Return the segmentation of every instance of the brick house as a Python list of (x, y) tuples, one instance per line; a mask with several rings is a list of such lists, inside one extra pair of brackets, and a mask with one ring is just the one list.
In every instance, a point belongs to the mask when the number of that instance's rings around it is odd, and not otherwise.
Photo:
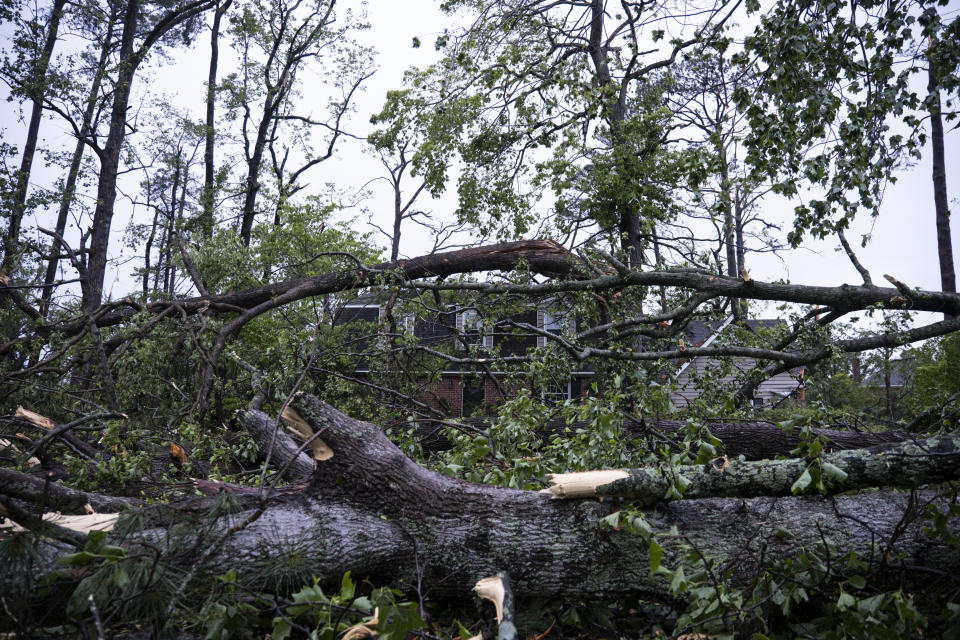
[[(566, 328), (573, 329), (571, 317), (543, 306), (514, 313), (508, 321), (483, 323), (475, 309), (439, 313), (429, 317), (398, 316), (397, 320), (401, 330), (413, 336), (419, 345), (428, 349), (445, 348), (455, 357), (467, 355), (469, 350), (478, 349), (482, 352), (495, 352), (502, 358), (525, 355), (532, 349), (545, 346), (548, 338), (515, 327), (514, 323), (529, 325), (546, 332), (559, 333)], [(529, 383), (518, 384), (508, 371), (495, 368), (488, 371), (480, 371), (475, 367), (447, 361), (440, 373), (440, 381), (430, 386), (422, 400), (455, 417), (487, 414), (506, 397), (512, 397), (523, 387), (539, 393), (544, 400), (559, 403), (582, 396), (595, 373), (591, 370), (573, 371), (569, 378), (533, 390)], [(379, 323), (383, 319), (384, 305), (376, 294), (366, 294), (343, 305), (333, 324), (343, 325), (355, 322)], [(354, 373), (362, 375), (370, 373), (366, 363), (360, 360)], [(492, 358), (490, 363), (496, 366), (497, 360)]]

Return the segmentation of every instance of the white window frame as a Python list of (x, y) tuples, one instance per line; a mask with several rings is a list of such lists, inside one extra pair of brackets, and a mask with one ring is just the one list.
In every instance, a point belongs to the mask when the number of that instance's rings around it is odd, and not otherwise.
[[(558, 334), (575, 331), (575, 319), (567, 312), (562, 312), (554, 315), (549, 307), (540, 306), (537, 310), (537, 326), (541, 331), (555, 332), (547, 326), (548, 322), (548, 317), (551, 321), (550, 324), (555, 326), (555, 331)], [(546, 336), (537, 335), (537, 346), (542, 348), (547, 346), (549, 340)]]
[[(562, 404), (567, 401), (572, 399), (572, 381), (569, 377), (564, 385), (556, 383), (549, 383), (541, 387), (541, 399), (545, 405), (548, 400), (557, 404)], [(552, 386), (557, 387), (556, 391), (548, 389)], [(565, 385), (565, 391), (562, 390)]]
[[(458, 332), (458, 336), (465, 336), (467, 332), (468, 317), (472, 319), (471, 324), (475, 326), (480, 336), (479, 346), (484, 349), (492, 349), (493, 345), (493, 338), (492, 327), (485, 323), (476, 309), (465, 309), (457, 313), (456, 320), (456, 327)], [(458, 339), (458, 347), (464, 350), (470, 346), (470, 344), (465, 345)]]
[(415, 316), (411, 313), (401, 313), (398, 318), (398, 328), (404, 335), (413, 336), (415, 332)]

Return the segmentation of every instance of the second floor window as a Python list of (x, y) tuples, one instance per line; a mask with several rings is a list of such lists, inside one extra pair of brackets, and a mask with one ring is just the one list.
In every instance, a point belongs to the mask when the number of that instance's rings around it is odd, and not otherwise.
[(482, 319), (475, 309), (466, 309), (459, 313), (457, 319), (457, 328), (462, 333), (462, 337), (459, 341), (460, 345), (489, 347), (488, 338), (493, 337), (485, 335), (483, 325)]
[[(554, 309), (550, 310), (543, 309), (539, 312), (540, 320), (540, 328), (547, 332), (555, 335), (559, 335), (565, 332), (573, 329), (573, 322), (571, 317), (563, 312)], [(538, 337), (538, 347), (544, 347), (551, 341), (546, 337), (542, 335)]]

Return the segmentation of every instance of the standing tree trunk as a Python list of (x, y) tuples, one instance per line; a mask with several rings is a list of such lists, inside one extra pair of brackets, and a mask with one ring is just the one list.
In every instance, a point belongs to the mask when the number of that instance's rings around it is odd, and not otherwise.
[(209, 239), (212, 234), (214, 223), (215, 173), (215, 159), (214, 154), (215, 132), (216, 83), (219, 53), (219, 44), (220, 26), (222, 18), (232, 4), (232, 0), (226, 0), (216, 8), (211, 29), (211, 51), (207, 85), (205, 147), (204, 156), (205, 172), (204, 187), (202, 197), (202, 213), (201, 228), (203, 237)]
[[(734, 203), (734, 219), (736, 239), (736, 275), (742, 275), (746, 272), (745, 261), (745, 249), (743, 211), (743, 202), (739, 189), (735, 192)], [(746, 319), (748, 310), (747, 301), (739, 297), (736, 301), (736, 317), (739, 319)]]
[(176, 26), (210, 8), (216, 0), (196, 0), (172, 9), (158, 19), (155, 25), (144, 37), (140, 48), (135, 48), (140, 16), (142, 0), (128, 0), (125, 10), (119, 57), (118, 77), (115, 84), (108, 136), (100, 154), (101, 166), (97, 191), (97, 202), (90, 234), (89, 255), (83, 287), (82, 307), (87, 311), (95, 309), (101, 302), (105, 276), (112, 220), (116, 198), (120, 159), (126, 134), (127, 114), (133, 81), (138, 67), (152, 47), (166, 34)]
[(128, 0), (125, 11), (119, 56), (120, 60), (117, 80), (115, 86), (107, 139), (100, 155), (101, 162), (97, 193), (97, 200), (90, 237), (90, 249), (86, 273), (86, 281), (83, 285), (83, 309), (90, 312), (100, 305), (105, 276), (112, 220), (116, 198), (117, 180), (122, 148), (126, 133), (127, 111), (134, 77), (141, 58), (135, 51), (134, 47), (142, 0)]
[(30, 177), (37, 144), (44, 97), (46, 90), (46, 78), (50, 60), (57, 39), (59, 26), (66, 0), (55, 0), (47, 27), (47, 33), (41, 57), (35, 63), (36, 67), (31, 79), (33, 87), (28, 93), (32, 94), (32, 109), (20, 167), (18, 172), (14, 197), (3, 257), (2, 270), (8, 273), (12, 271), (19, 241), (19, 233), (26, 208), (26, 203)]
[[(94, 128), (93, 123), (102, 83), (113, 46), (113, 31), (118, 15), (117, 4), (111, 4), (110, 14), (104, 30), (104, 38), (101, 46), (100, 55), (88, 96), (79, 132), (79, 136), (75, 146), (60, 202), (55, 230), (61, 238), (65, 232), (67, 219), (72, 203), (86, 145), (86, 138)], [(51, 241), (50, 254), (45, 275), (40, 307), (41, 314), (46, 317), (48, 313), (60, 260), (58, 256), (60, 248), (56, 241)]]
[[(934, 190), (937, 242), (940, 269), (941, 287), (944, 292), (956, 292), (956, 278), (953, 260), (947, 189), (945, 174), (944, 137), (939, 90), (936, 69), (934, 42), (931, 42), (929, 54), (928, 87), (929, 94), (928, 105), (931, 117), (931, 140), (933, 154), (932, 158), (933, 164), (932, 175)], [(946, 319), (953, 318), (951, 314), (944, 314)]]

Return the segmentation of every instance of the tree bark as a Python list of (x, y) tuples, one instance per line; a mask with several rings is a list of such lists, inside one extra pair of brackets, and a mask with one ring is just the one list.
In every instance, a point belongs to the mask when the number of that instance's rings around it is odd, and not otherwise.
[[(430, 596), (467, 596), (477, 580), (506, 570), (517, 595), (591, 599), (632, 595), (669, 601), (674, 598), (664, 578), (650, 573), (646, 538), (601, 525), (601, 519), (621, 509), (619, 501), (555, 500), (541, 493), (477, 485), (426, 470), (404, 456), (373, 424), (351, 419), (308, 394), (294, 397), (290, 409), (324, 439), (333, 456), (319, 462), (306, 488), (279, 492), (255, 509), (224, 518), (213, 530), (225, 532), (196, 559), (181, 558), (198, 565), (196, 577), (219, 575), (229, 566), (242, 581), (274, 576), (274, 585), (297, 579), (305, 566), (326, 584), (337, 584), (344, 572), (382, 584), (424, 585)], [(663, 564), (679, 563), (690, 546), (724, 562), (734, 583), (754, 576), (763, 558), (785, 558), (829, 540), (841, 558), (854, 551), (873, 566), (897, 559), (897, 568), (933, 567), (942, 572), (960, 569), (960, 551), (929, 535), (916, 517), (933, 495), (878, 492), (828, 498), (817, 496), (777, 498), (682, 500), (645, 509), (642, 513), (664, 551)], [(246, 411), (240, 418), (251, 430), (272, 430), (275, 420), (259, 411)], [(157, 528), (139, 534), (154, 544), (169, 534)], [(848, 563), (832, 563), (832, 578), (854, 571)], [(0, 583), (13, 584), (23, 577), (0, 571)], [(901, 468), (895, 463), (878, 482), (897, 478)], [(946, 522), (950, 532), (959, 530), (955, 519)]]
[[(246, 570), (256, 571), (260, 545), (282, 531), (284, 540), (299, 541), (298, 553), (306, 553), (317, 575), (332, 582), (349, 569), (355, 575), (429, 586), (431, 595), (466, 593), (478, 579), (506, 569), (517, 592), (524, 595), (563, 595), (571, 597), (602, 597), (632, 594), (669, 598), (664, 580), (650, 577), (646, 544), (641, 538), (599, 526), (599, 520), (619, 508), (617, 503), (583, 500), (561, 501), (533, 492), (476, 485), (430, 472), (410, 461), (384, 437), (377, 426), (349, 418), (310, 396), (296, 396), (291, 407), (322, 436), (335, 455), (319, 463), (307, 490), (296, 499), (267, 509), (256, 521), (225, 543), (221, 557), (229, 557)], [(899, 523), (909, 504), (909, 495), (879, 492), (833, 498), (822, 497), (684, 500), (644, 512), (656, 535), (669, 537), (669, 529), (674, 525), (685, 540), (712, 555), (730, 560), (740, 553), (745, 562), (735, 566), (735, 577), (744, 578), (754, 568), (746, 557), (764, 546), (769, 557), (790, 555), (806, 545), (816, 545), (824, 534), (844, 553), (855, 551), (869, 557), (898, 529), (903, 530), (893, 546), (912, 565), (958, 566), (960, 553), (925, 536), (922, 525)], [(245, 424), (274, 422), (260, 412), (247, 412), (241, 417)], [(797, 537), (773, 535), (781, 526)], [(671, 562), (679, 550), (667, 544)]]
[(211, 50), (207, 84), (204, 162), (205, 171), (204, 188), (202, 196), (202, 204), (203, 210), (201, 224), (202, 236), (208, 239), (212, 236), (214, 224), (215, 172), (215, 132), (216, 84), (219, 54), (219, 48), (220, 26), (222, 18), (231, 5), (233, 0), (225, 0), (215, 9), (211, 31)]
[[(737, 280), (687, 271), (653, 271), (585, 278), (579, 273), (581, 265), (576, 257), (554, 242), (547, 240), (524, 240), (434, 254), (296, 279), (230, 293), (190, 298), (177, 301), (156, 301), (147, 306), (153, 313), (161, 313), (172, 305), (190, 315), (202, 310), (212, 313), (238, 313), (265, 305), (272, 308), (310, 297), (378, 284), (396, 284), (415, 280), (482, 271), (509, 271), (524, 265), (533, 272), (547, 276), (579, 276), (575, 279), (553, 281), (540, 285), (514, 285), (494, 283), (470, 283), (443, 285), (437, 287), (455, 290), (475, 290), (493, 293), (550, 294), (575, 291), (601, 291), (627, 286), (663, 286), (687, 288), (718, 297), (733, 297), (823, 305), (850, 311), (877, 305), (898, 310), (908, 303), (915, 310), (960, 312), (960, 294), (912, 290), (908, 301), (899, 288), (850, 286), (827, 287)], [(98, 317), (98, 326), (117, 326), (132, 317), (140, 309), (131, 307), (119, 311), (105, 312)], [(64, 323), (56, 327), (41, 328), (41, 334), (57, 331), (73, 336), (84, 327), (75, 323)], [(884, 346), (884, 334), (848, 344), (861, 350)], [(688, 349), (688, 355), (697, 355)]]
[(139, 48), (134, 47), (140, 26), (141, 0), (128, 0), (126, 4), (120, 45), (118, 74), (114, 89), (108, 135), (100, 154), (101, 164), (97, 190), (97, 200), (90, 235), (89, 254), (83, 286), (82, 307), (87, 313), (95, 310), (101, 302), (106, 269), (111, 228), (117, 192), (117, 182), (122, 149), (126, 136), (127, 114), (133, 81), (139, 66), (150, 50), (167, 32), (184, 21), (203, 12), (212, 6), (215, 0), (196, 0), (172, 9), (160, 18), (145, 37)]
[(23, 216), (26, 210), (26, 201), (33, 161), (36, 149), (42, 113), (43, 101), (46, 91), (46, 79), (48, 66), (57, 40), (59, 25), (65, 4), (65, 0), (55, 0), (47, 26), (47, 33), (41, 58), (35, 62), (36, 68), (30, 81), (34, 84), (31, 114), (20, 167), (18, 172), (15, 191), (2, 266), (4, 272), (11, 273), (19, 240), (19, 233)]
[[(956, 292), (956, 279), (953, 256), (947, 188), (945, 176), (944, 137), (938, 82), (935, 67), (935, 57), (931, 50), (928, 74), (928, 90), (930, 94), (929, 108), (931, 117), (932, 175), (934, 190), (936, 229), (941, 282), (942, 291)], [(945, 318), (949, 319), (956, 316), (956, 313), (945, 313)]]
[[(118, 13), (117, 5), (112, 3), (108, 20), (104, 29), (104, 35), (99, 58), (87, 99), (77, 140), (71, 160), (60, 201), (55, 231), (58, 236), (64, 236), (68, 214), (72, 204), (85, 148), (87, 144), (86, 138), (94, 128), (93, 120), (100, 94), (100, 88), (107, 69), (107, 64), (113, 48), (113, 32)], [(50, 246), (50, 254), (45, 275), (40, 307), (41, 315), (46, 319), (52, 297), (59, 263), (60, 245), (53, 239)]]
[(140, 0), (130, 0), (126, 3), (119, 55), (120, 62), (111, 111), (108, 135), (100, 156), (100, 173), (98, 183), (96, 204), (90, 236), (90, 248), (86, 272), (86, 282), (82, 284), (83, 292), (83, 310), (89, 313), (98, 307), (101, 301), (107, 262), (110, 232), (116, 197), (116, 188), (122, 147), (126, 134), (127, 112), (133, 79), (140, 61), (134, 47), (140, 12)]
[(715, 458), (705, 465), (681, 466), (666, 470), (652, 467), (638, 469), (556, 474), (551, 479), (552, 486), (545, 490), (556, 497), (622, 497), (650, 507), (667, 499), (717, 497), (787, 496), (817, 488), (818, 476), (822, 480), (821, 493), (830, 494), (880, 486), (913, 488), (960, 479), (960, 436), (941, 436), (915, 442), (883, 445), (874, 448), (845, 451), (822, 455), (813, 460), (803, 458), (756, 462), (731, 461), (728, 457)]

